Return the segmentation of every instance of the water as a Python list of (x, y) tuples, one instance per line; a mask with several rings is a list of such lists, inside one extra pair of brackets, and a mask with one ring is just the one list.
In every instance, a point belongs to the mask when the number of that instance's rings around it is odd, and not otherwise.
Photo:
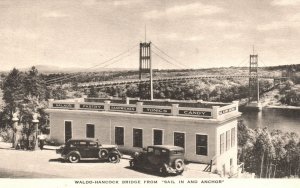
[(249, 127), (254, 129), (255, 128), (261, 128), (268, 127), (269, 130), (278, 129), (283, 131), (284, 132), (296, 132), (299, 136), (300, 134), (300, 110), (292, 109), (281, 109), (263, 108), (263, 110), (259, 112), (252, 111), (248, 111), (240, 107), (240, 111), (243, 113), (240, 119), (243, 119), (245, 124)]

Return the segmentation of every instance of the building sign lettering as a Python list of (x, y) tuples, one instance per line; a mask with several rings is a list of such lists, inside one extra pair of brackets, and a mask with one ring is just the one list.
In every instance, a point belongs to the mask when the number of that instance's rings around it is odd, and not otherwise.
[(104, 109), (104, 105), (99, 105), (85, 104), (80, 104), (80, 108), (83, 109), (99, 109), (103, 110)]
[(225, 114), (236, 110), (236, 107), (233, 107), (231, 108), (219, 111), (219, 115)]
[(150, 113), (163, 113), (163, 114), (167, 113), (171, 113), (171, 109), (167, 109), (153, 108), (143, 108), (143, 112)]
[(76, 106), (73, 104), (69, 104), (57, 103), (53, 103), (53, 107), (62, 108), (73, 108)]
[(185, 115), (200, 116), (211, 116), (211, 112), (207, 111), (201, 111), (187, 110), (179, 110), (179, 114)]
[(131, 107), (117, 106), (110, 106), (110, 110), (123, 111), (136, 111), (136, 107)]

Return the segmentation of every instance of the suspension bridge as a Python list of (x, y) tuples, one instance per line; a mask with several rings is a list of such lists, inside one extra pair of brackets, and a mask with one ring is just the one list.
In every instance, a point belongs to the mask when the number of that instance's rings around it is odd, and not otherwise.
[[(102, 81), (83, 83), (78, 83), (78, 87), (88, 89), (92, 87), (96, 88), (111, 87), (117, 85), (125, 85), (146, 83), (150, 83), (150, 99), (153, 100), (153, 82), (175, 82), (188, 80), (207, 79), (217, 78), (226, 79), (231, 78), (235, 79), (242, 78), (249, 78), (249, 101), (259, 101), (259, 79), (273, 79), (275, 84), (283, 80), (287, 79), (287, 77), (279, 76), (265, 75), (259, 74), (258, 55), (253, 53), (246, 59), (239, 64), (244, 63), (245, 60), (249, 60), (249, 74), (241, 74), (237, 75), (233, 74), (227, 75), (222, 74), (216, 75), (206, 75), (183, 76), (165, 77), (153, 78), (153, 71), (152, 54), (159, 58), (170, 65), (178, 67), (182, 69), (190, 69), (183, 63), (177, 60), (168, 54), (156, 45), (150, 42), (140, 42), (139, 47), (139, 79), (125, 79), (113, 81)], [(125, 58), (133, 54), (134, 51), (139, 45), (135, 45), (127, 50), (94, 66), (87, 68), (81, 71), (86, 72), (91, 71), (98, 67), (104, 68), (110, 66), (119, 62)], [(59, 83), (68, 80), (70, 81), (80, 75), (67, 75), (61, 77), (50, 79), (46, 81), (47, 85), (51, 85)], [(145, 74), (148, 78), (142, 78)]]

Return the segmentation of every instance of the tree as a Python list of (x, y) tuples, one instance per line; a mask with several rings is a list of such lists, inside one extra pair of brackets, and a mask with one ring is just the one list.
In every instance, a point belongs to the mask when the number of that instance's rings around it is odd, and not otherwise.
[(95, 98), (99, 97), (96, 89), (94, 86), (91, 86), (90, 91), (88, 97)]
[(16, 112), (18, 106), (23, 102), (24, 94), (25, 93), (24, 90), (24, 74), (22, 73), (18, 70), (14, 68), (8, 75), (5, 80), (3, 84), (3, 99), (5, 103), (5, 108), (7, 109), (3, 111), (5, 111), (9, 114), (6, 115), (11, 119), (14, 112)]
[(27, 72), (25, 78), (24, 82), (25, 90), (25, 95), (27, 96), (31, 96), (35, 97), (40, 101), (45, 99), (45, 83), (38, 74), (38, 70), (33, 66), (28, 73)]

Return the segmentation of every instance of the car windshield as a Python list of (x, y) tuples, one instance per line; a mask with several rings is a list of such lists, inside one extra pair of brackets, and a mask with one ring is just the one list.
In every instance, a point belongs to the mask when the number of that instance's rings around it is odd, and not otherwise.
[(175, 150), (171, 152), (176, 155), (180, 155), (183, 154), (183, 150)]

